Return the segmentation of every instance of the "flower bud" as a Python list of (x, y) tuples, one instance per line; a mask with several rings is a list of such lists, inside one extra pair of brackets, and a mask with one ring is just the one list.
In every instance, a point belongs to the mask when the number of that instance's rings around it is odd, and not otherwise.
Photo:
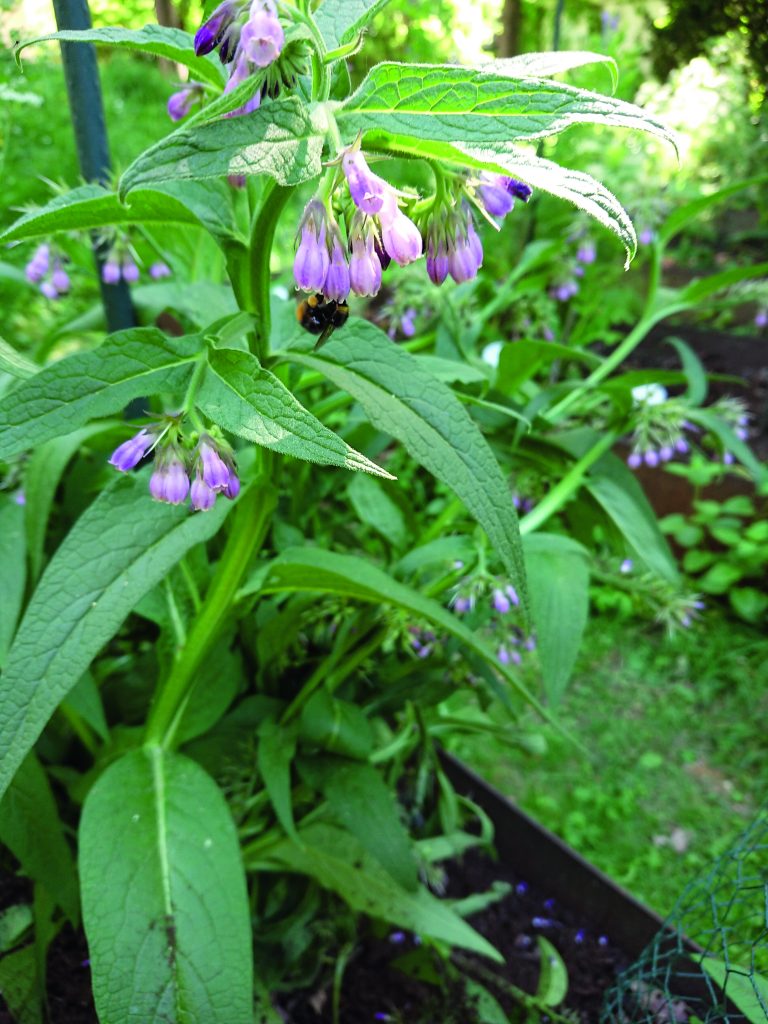
[(59, 296), (58, 290), (50, 279), (42, 282), (39, 289), (43, 296), (50, 300), (56, 300)]
[(390, 219), (385, 220), (382, 215), (382, 242), (385, 250), (391, 258), (401, 266), (405, 266), (419, 258), (422, 253), (422, 240), (420, 232), (414, 223), (403, 213), (395, 207), (395, 212)]
[(199, 463), (198, 471), (207, 487), (215, 491), (224, 491), (229, 483), (230, 471), (228, 467), (211, 438), (203, 436), (200, 441), (197, 448)]
[(119, 471), (126, 472), (132, 469), (140, 462), (154, 442), (154, 436), (145, 429), (141, 429), (139, 433), (122, 444), (115, 450), (108, 461)]
[(367, 237), (358, 236), (352, 238), (352, 254), (349, 265), (350, 285), (353, 292), (361, 297), (372, 296), (377, 294), (381, 286), (381, 278), (382, 274), (381, 265), (375, 253), (372, 234), (368, 233)]
[(121, 267), (121, 271), (123, 280), (128, 283), (134, 283), (138, 281), (140, 276), (140, 272), (138, 266), (130, 255), (125, 255), (122, 260)]
[(364, 214), (375, 215), (381, 212), (386, 202), (391, 206), (394, 196), (391, 186), (380, 177), (371, 172), (362, 153), (358, 150), (348, 150), (342, 158), (342, 168), (347, 180), (353, 202)]
[(109, 257), (102, 267), (101, 274), (102, 280), (105, 284), (114, 285), (120, 281), (121, 277), (121, 272), (120, 265), (114, 257)]
[(68, 293), (70, 289), (71, 284), (69, 276), (60, 264), (56, 264), (51, 276), (51, 282), (59, 295)]
[(182, 504), (185, 500), (189, 491), (190, 484), (187, 474), (185, 465), (176, 449), (172, 447), (160, 453), (157, 458), (155, 464), (156, 468), (151, 477), (149, 487), (152, 497), (156, 500), (175, 505)]
[(300, 225), (301, 241), (297, 249), (294, 261), (294, 277), (296, 285), (301, 290), (312, 293), (322, 291), (330, 263), (330, 258), (326, 242), (326, 213), (325, 208), (320, 200), (314, 199), (307, 204)]
[(236, 16), (236, 5), (230, 0), (224, 0), (198, 30), (194, 39), (194, 48), (197, 56), (205, 55), (211, 52), (221, 44), (225, 33)]
[(350, 274), (345, 251), (338, 233), (334, 231), (333, 246), (329, 266), (322, 291), (326, 298), (339, 302), (345, 302), (350, 292)]
[(154, 280), (160, 280), (171, 276), (171, 269), (164, 261), (156, 261), (149, 267), (149, 275)]
[(216, 491), (207, 485), (200, 475), (196, 474), (190, 489), (190, 499), (191, 507), (195, 510), (202, 511), (206, 511), (211, 509), (215, 503), (216, 497)]

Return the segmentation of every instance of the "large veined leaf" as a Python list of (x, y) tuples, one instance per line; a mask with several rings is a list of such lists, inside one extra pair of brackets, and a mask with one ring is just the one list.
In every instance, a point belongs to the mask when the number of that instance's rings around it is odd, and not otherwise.
[(314, 877), (322, 886), (336, 892), (355, 910), (392, 923), (421, 935), (431, 937), (459, 947), (481, 953), (497, 961), (501, 961), (500, 955), (490, 944), (447, 906), (422, 887), (413, 892), (402, 889), (353, 836), (341, 829), (327, 824), (316, 823), (299, 830), (300, 846), (288, 839), (259, 852), (259, 866), (270, 866)]
[(24, 48), (42, 42), (57, 40), (63, 42), (84, 42), (143, 52), (168, 59), (189, 68), (194, 78), (220, 86), (223, 84), (224, 76), (220, 63), (214, 56), (199, 57), (195, 54), (193, 36), (181, 29), (150, 24), (139, 30), (116, 27), (111, 27), (83, 30), (65, 30), (23, 41), (16, 49), (17, 58)]
[(297, 592), (336, 594), (374, 604), (392, 604), (428, 621), (440, 630), (459, 639), (465, 647), (493, 666), (524, 699), (544, 715), (544, 709), (509, 668), (498, 663), (495, 654), (482, 638), (436, 601), (395, 580), (385, 572), (363, 559), (315, 548), (289, 548), (265, 567), (260, 568), (255, 576), (242, 589), (242, 595), (259, 591), (264, 593)]
[(533, 620), (536, 630), (537, 645), (546, 694), (551, 705), (556, 705), (561, 698), (571, 674), (581, 643), (588, 616), (589, 596), (588, 590), (589, 578), (588, 553), (582, 546), (565, 536), (545, 533), (534, 533), (525, 537), (523, 543), (525, 553)]
[(119, 191), (121, 197), (140, 186), (151, 186), (172, 179), (202, 179), (232, 175), (268, 174), (282, 185), (297, 185), (321, 174), (324, 132), (312, 122), (308, 108), (296, 94), (265, 101), (256, 112), (231, 119), (213, 121), (178, 130), (148, 149), (127, 168), (120, 181)]
[(236, 233), (232, 223), (230, 190), (222, 181), (188, 182), (161, 182), (151, 190), (138, 190), (133, 193), (128, 204), (121, 203), (116, 194), (96, 184), (86, 184), (53, 198), (43, 206), (25, 214), (0, 235), (0, 240), (15, 241), (37, 237), (46, 237), (57, 231), (90, 230), (105, 226), (136, 223), (151, 224), (186, 224), (205, 228), (219, 239), (231, 238)]
[(635, 232), (630, 218), (619, 201), (605, 186), (585, 172), (568, 169), (500, 138), (490, 137), (481, 144), (456, 141), (451, 143), (416, 139), (374, 132), (366, 134), (366, 143), (374, 147), (392, 149), (417, 156), (434, 158), (457, 166), (509, 175), (525, 182), (533, 187), (571, 203), (617, 235), (627, 251), (628, 262), (634, 255), (637, 247)]
[(184, 389), (203, 346), (202, 339), (196, 336), (170, 337), (155, 328), (135, 328), (113, 334), (96, 350), (77, 353), (49, 365), (32, 377), (22, 381), (0, 400), (0, 458), (4, 458), (73, 430), (91, 419), (119, 412), (134, 398)]
[(30, 752), (24, 760), (0, 803), (0, 841), (11, 850), (27, 876), (46, 887), (49, 895), (60, 906), (75, 925), (79, 920), (79, 900), (74, 861), (65, 837), (47, 775), (34, 753)]
[(152, 503), (148, 498), (146, 473), (120, 477), (80, 517), (47, 566), (22, 619), (0, 680), (0, 796), (61, 700), (69, 693), (103, 645), (114, 635), (131, 609), (162, 578), (190, 547), (211, 537), (218, 529), (233, 503), (220, 500), (210, 512), (191, 516), (186, 508)]
[(513, 79), (482, 68), (443, 65), (383, 63), (374, 67), (336, 115), (343, 137), (351, 142), (360, 132), (378, 131), (430, 140), (484, 145), (495, 139), (507, 141), (535, 140), (557, 133), (577, 123), (594, 123), (642, 130), (674, 144), (674, 137), (663, 124), (632, 104), (545, 78)]
[(212, 420), (223, 428), (262, 446), (312, 462), (366, 472), (393, 480), (391, 475), (351, 447), (306, 410), (286, 387), (272, 374), (261, 367), (257, 359), (249, 353), (231, 349), (210, 351), (208, 364), (197, 398), (198, 407)]
[(250, 921), (246, 886), (236, 830), (222, 793), (201, 767), (181, 755), (155, 748), (132, 751), (110, 766), (87, 795), (79, 833), (83, 917), (91, 957), (94, 998), (102, 1022), (149, 1021), (166, 1024), (252, 1024), (252, 962)]
[(401, 441), (415, 460), (452, 488), (486, 532), (495, 550), (525, 602), (525, 577), (517, 521), (509, 487), (491, 450), (479, 429), (449, 387), (434, 378), (417, 358), (393, 344), (381, 330), (362, 320), (353, 320), (315, 355), (303, 355), (291, 351), (284, 353), (285, 357), (318, 371), (359, 401), (374, 426)]
[(314, 14), (314, 18), (322, 36), (327, 50), (332, 50), (353, 39), (356, 33), (379, 11), (385, 7), (389, 0), (324, 0)]

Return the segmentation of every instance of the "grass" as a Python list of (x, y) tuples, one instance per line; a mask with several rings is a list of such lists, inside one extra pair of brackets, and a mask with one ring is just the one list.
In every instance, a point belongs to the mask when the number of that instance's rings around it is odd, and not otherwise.
[(670, 639), (637, 624), (600, 619), (592, 623), (575, 675), (558, 716), (591, 752), (591, 763), (553, 732), (536, 728), (546, 740), (546, 750), (538, 758), (487, 739), (463, 739), (455, 751), (527, 810), (608, 874), (662, 914), (669, 912), (687, 883), (712, 864), (749, 823), (764, 797), (768, 782), (768, 742), (764, 726), (768, 710), (768, 641), (747, 627), (712, 615), (698, 630)]

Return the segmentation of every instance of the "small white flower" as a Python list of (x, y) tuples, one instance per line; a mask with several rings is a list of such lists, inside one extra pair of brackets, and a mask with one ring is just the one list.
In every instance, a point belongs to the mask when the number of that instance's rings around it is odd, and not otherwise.
[(632, 396), (635, 403), (639, 405), (644, 404), (654, 406), (662, 404), (667, 401), (668, 397), (667, 391), (661, 384), (651, 383), (652, 384), (640, 385), (632, 388)]
[(501, 341), (494, 341), (484, 347), (481, 354), (481, 358), (485, 363), (494, 368), (498, 367), (501, 352), (504, 343)]

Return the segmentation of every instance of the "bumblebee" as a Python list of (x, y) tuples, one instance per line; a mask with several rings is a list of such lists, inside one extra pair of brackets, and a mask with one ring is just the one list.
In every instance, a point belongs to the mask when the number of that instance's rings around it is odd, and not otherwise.
[(302, 327), (313, 335), (319, 335), (318, 341), (315, 347), (319, 348), (328, 339), (335, 329), (342, 327), (346, 322), (349, 316), (349, 308), (346, 302), (338, 303), (334, 300), (326, 299), (322, 293), (317, 293), (300, 302), (296, 312), (297, 318)]

